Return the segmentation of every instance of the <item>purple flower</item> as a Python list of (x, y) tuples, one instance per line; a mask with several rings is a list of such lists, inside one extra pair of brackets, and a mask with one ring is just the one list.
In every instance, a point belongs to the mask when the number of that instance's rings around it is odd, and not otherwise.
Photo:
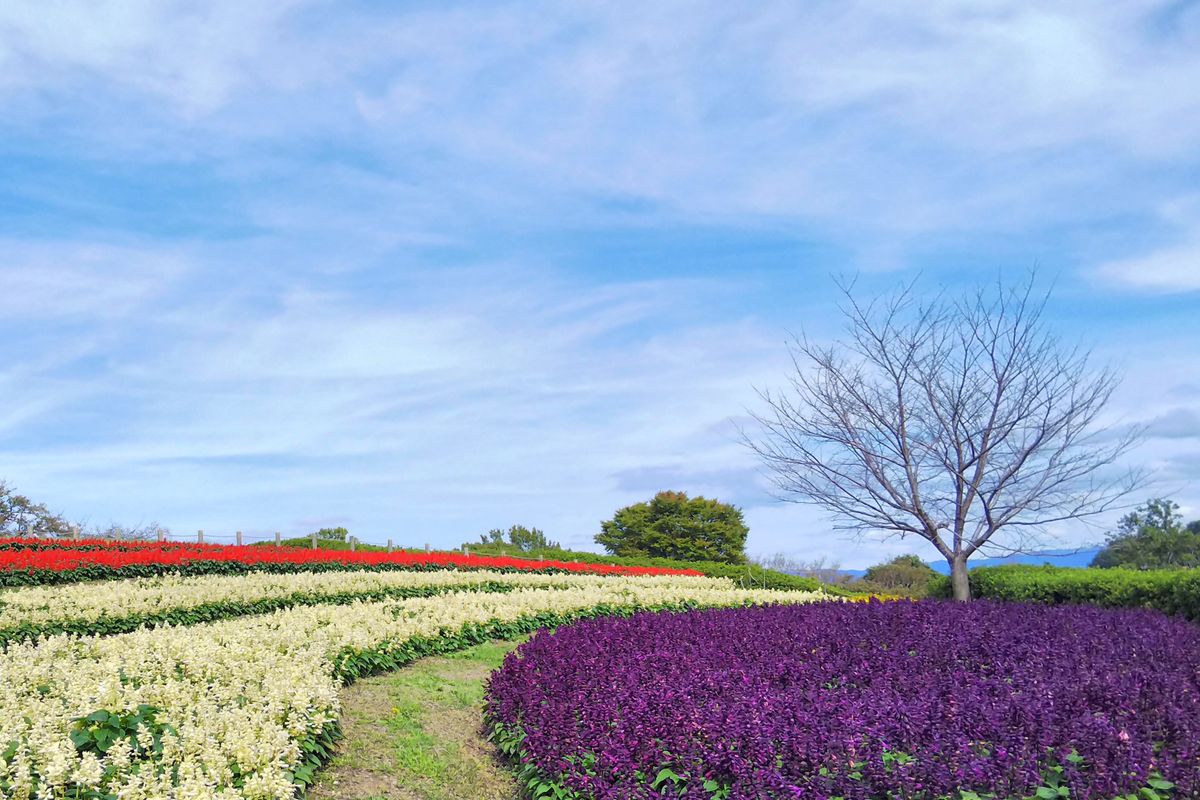
[(714, 785), (728, 788), (730, 800), (769, 797), (928, 800), (966, 789), (1003, 798), (1027, 797), (1050, 780), (1069, 787), (1073, 800), (1105, 800), (1138, 790), (1157, 774), (1176, 785), (1174, 797), (1200, 797), (1200, 627), (1150, 611), (925, 601), (859, 604), (834, 603), (637, 616), (584, 622), (537, 636), (509, 656), (490, 682), (487, 711), (492, 721), (524, 730), (526, 755), (537, 768), (579, 792), (602, 800), (655, 796), (650, 786), (663, 768), (671, 770), (677, 796), (709, 799)]

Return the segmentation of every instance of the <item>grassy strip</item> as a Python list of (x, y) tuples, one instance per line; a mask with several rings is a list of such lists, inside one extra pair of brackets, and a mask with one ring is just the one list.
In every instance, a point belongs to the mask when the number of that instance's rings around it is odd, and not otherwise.
[[(690, 602), (653, 606), (603, 604), (589, 608), (566, 612), (541, 611), (512, 620), (468, 624), (454, 631), (448, 631), (434, 637), (415, 637), (399, 642), (384, 642), (370, 648), (346, 648), (333, 659), (334, 675), (347, 683), (369, 675), (399, 669), (427, 656), (447, 654), (498, 639), (509, 640), (547, 628), (552, 628), (586, 619), (614, 616), (627, 617), (643, 611), (686, 611), (701, 608), (699, 603)], [(318, 734), (300, 741), (301, 760), (291, 773), (291, 778), (302, 794), (314, 783), (317, 770), (332, 756), (334, 745), (341, 735), (340, 723), (333, 722)]]
[(187, 626), (258, 614), (263, 614), (294, 606), (345, 605), (361, 601), (365, 602), (426, 597), (453, 592), (504, 593), (520, 587), (501, 582), (490, 581), (472, 584), (457, 584), (441, 586), (408, 586), (386, 587), (360, 592), (342, 592), (330, 594), (303, 592), (285, 596), (248, 601), (209, 602), (190, 607), (93, 620), (60, 620), (43, 623), (31, 623), (0, 629), (0, 649), (16, 642), (31, 640), (41, 636), (61, 634), (94, 635), (113, 635), (132, 632), (144, 626), (162, 624)]
[(505, 655), (528, 637), (507, 641), (494, 640), (447, 656), (427, 658), (401, 670), (358, 681), (344, 693), (341, 718), (344, 736), (332, 760), (322, 767), (308, 796), (314, 800), (381, 800), (399, 797), (419, 800), (516, 800), (518, 793), (512, 773), (495, 759), (493, 746), (479, 733), (483, 726), (482, 707), (486, 677), (501, 664)]

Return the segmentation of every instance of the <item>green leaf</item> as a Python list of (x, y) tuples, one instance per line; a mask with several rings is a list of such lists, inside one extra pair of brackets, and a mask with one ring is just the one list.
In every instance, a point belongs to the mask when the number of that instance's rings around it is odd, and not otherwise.
[(658, 773), (651, 785), (653, 789), (657, 789), (668, 780), (673, 784), (680, 780), (680, 776), (669, 768), (662, 768)]

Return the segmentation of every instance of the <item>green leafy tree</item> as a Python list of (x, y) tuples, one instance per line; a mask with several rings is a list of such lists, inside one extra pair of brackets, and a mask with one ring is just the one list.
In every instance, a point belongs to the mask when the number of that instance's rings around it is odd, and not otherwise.
[(932, 580), (938, 577), (938, 573), (916, 555), (909, 554), (895, 557), (889, 561), (869, 567), (863, 577), (864, 581), (883, 590), (919, 596), (925, 595)]
[(0, 536), (68, 536), (71, 532), (71, 525), (61, 516), (50, 512), (44, 504), (36, 503), (25, 496), (20, 494), (0, 480)]
[(620, 509), (611, 520), (602, 523), (602, 532), (596, 536), (596, 542), (614, 555), (659, 557), (688, 561), (712, 561), (739, 564), (746, 563), (745, 546), (748, 531), (741, 510), (732, 505), (699, 496), (690, 499), (685, 492), (662, 491), (648, 502), (642, 502)]
[(327, 540), (346, 541), (349, 536), (348, 528), (343, 527), (337, 527), (333, 528), (323, 528), (315, 532), (316, 537), (320, 540)]
[(1121, 567), (1139, 569), (1162, 569), (1200, 567), (1200, 520), (1184, 527), (1178, 504), (1164, 498), (1153, 498), (1121, 519), (1116, 532), (1109, 536), (1106, 545), (1092, 562), (1092, 566), (1104, 568)]
[(510, 547), (521, 552), (527, 553), (550, 549), (559, 549), (561, 544), (548, 539), (544, 532), (536, 528), (528, 528), (522, 525), (513, 525), (506, 531), (499, 529), (492, 529), (482, 536), (482, 543), (486, 545), (500, 545)]

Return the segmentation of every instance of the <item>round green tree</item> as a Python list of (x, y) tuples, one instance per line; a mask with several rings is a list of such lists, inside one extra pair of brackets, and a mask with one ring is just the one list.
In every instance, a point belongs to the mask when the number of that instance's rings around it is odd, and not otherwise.
[(1094, 558), (1091, 566), (1103, 568), (1164, 569), (1200, 567), (1200, 525), (1193, 523), (1184, 527), (1178, 504), (1166, 498), (1153, 498), (1119, 520), (1117, 531), (1109, 536), (1105, 546)]
[(748, 531), (741, 510), (732, 505), (700, 496), (690, 498), (685, 492), (663, 491), (647, 502), (638, 503), (618, 510), (612, 519), (602, 523), (602, 532), (596, 536), (596, 542), (614, 555), (633, 557), (657, 557), (688, 561), (711, 561), (738, 564), (746, 563), (745, 546)]
[(927, 593), (929, 584), (934, 578), (938, 577), (938, 573), (918, 556), (910, 554), (898, 556), (889, 561), (869, 567), (862, 579), (866, 582), (885, 590), (918, 596), (923, 596)]

